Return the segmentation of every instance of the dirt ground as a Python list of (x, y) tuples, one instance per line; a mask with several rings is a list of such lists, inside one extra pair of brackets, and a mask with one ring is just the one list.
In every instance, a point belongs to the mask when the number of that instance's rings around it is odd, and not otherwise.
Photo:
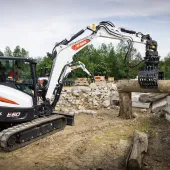
[(134, 130), (137, 129), (149, 133), (149, 145), (148, 152), (145, 156), (143, 165), (143, 169), (148, 170), (166, 170), (170, 169), (170, 123), (163, 118), (152, 117), (150, 113), (142, 113), (137, 110), (133, 111), (137, 113), (137, 118), (130, 120), (123, 120), (117, 117), (118, 113), (118, 110), (103, 110), (105, 109), (97, 111), (95, 115), (80, 114), (75, 116), (75, 126), (67, 126), (65, 130), (52, 135), (35, 142), (30, 145), (9, 153), (0, 152), (0, 170), (26, 170), (28, 169), (37, 170), (94, 170), (98, 169), (107, 170), (125, 170), (125, 162), (131, 142)]

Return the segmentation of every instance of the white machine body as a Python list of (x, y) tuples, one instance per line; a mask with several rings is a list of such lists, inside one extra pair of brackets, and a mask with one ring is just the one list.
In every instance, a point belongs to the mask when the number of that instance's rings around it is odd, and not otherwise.
[(23, 93), (23, 91), (18, 90), (4, 85), (0, 85), (0, 107), (9, 107), (26, 108), (32, 108), (33, 106), (33, 100), (31, 96), (25, 93)]

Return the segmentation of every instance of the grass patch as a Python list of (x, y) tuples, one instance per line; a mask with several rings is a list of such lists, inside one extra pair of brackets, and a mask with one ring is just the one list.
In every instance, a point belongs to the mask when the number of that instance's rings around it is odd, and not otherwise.
[(149, 134), (154, 137), (157, 136), (158, 132), (157, 134), (156, 127), (159, 126), (164, 125), (169, 123), (169, 122), (162, 118), (152, 117), (147, 117), (140, 119), (136, 122), (131, 124), (127, 124), (123, 122), (125, 120), (122, 120), (122, 124), (117, 125), (119, 126), (112, 127), (106, 130), (105, 130), (101, 133), (92, 137), (92, 141), (96, 144), (102, 143), (107, 144), (113, 144), (119, 143), (121, 139), (131, 141), (134, 131), (137, 130)]
[(151, 128), (152, 124), (152, 120), (150, 118), (146, 118), (140, 121), (140, 122), (135, 125), (135, 129), (143, 132), (148, 133), (148, 132)]
[(103, 133), (98, 136), (93, 136), (92, 141), (96, 144), (102, 143), (107, 144), (111, 144), (115, 143), (113, 144), (120, 143), (118, 142), (122, 139), (123, 140), (131, 140), (131, 137), (133, 133), (134, 128), (131, 126), (125, 126), (127, 125), (123, 126), (122, 124), (122, 127), (118, 126), (120, 127), (111, 128), (103, 131)]

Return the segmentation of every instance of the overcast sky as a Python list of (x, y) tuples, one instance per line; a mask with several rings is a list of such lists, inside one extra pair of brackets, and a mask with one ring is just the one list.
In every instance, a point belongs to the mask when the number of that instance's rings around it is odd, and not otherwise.
[[(169, 51), (170, 53), (170, 0), (98, 0), (29, 0), (1, 0), (0, 15), (0, 49), (3, 51), (7, 45), (13, 50), (17, 44), (29, 51), (30, 57), (45, 56), (47, 52), (51, 52), (54, 44), (71, 35), (83, 28), (94, 23), (98, 23), (105, 20), (113, 22), (117, 26), (127, 27), (127, 28), (145, 33), (149, 33), (154, 39), (158, 41), (159, 48), (159, 53), (162, 57), (166, 56)], [(96, 41), (93, 43), (98, 45), (108, 41), (101, 39)], [(143, 55), (144, 47), (136, 46)]]

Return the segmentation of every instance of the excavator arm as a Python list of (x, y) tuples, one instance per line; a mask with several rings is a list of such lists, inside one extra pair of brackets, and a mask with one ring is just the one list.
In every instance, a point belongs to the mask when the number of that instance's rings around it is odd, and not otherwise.
[[(53, 94), (54, 89), (56, 88), (56, 84), (60, 86), (62, 84), (63, 78), (61, 78), (61, 72), (64, 76), (63, 71), (66, 71), (67, 66), (73, 61), (73, 56), (81, 50), (91, 43), (97, 38), (101, 37), (104, 38), (115, 39), (127, 42), (129, 47), (125, 57), (126, 61), (130, 54), (130, 53), (133, 47), (133, 43), (141, 43), (146, 45), (146, 55), (144, 58), (144, 67), (143, 69), (139, 71), (138, 78), (139, 84), (144, 88), (153, 88), (157, 87), (157, 80), (163, 78), (163, 73), (158, 71), (159, 58), (157, 50), (157, 42), (153, 40), (152, 39), (149, 34), (145, 35), (139, 32), (134, 31), (132, 30), (128, 30), (124, 28), (120, 28), (116, 27), (113, 23), (106, 21), (104, 21), (99, 23), (99, 25), (95, 26), (93, 24), (92, 28), (88, 27), (87, 28), (80, 31), (69, 39), (70, 40), (65, 39), (62, 41), (56, 44), (53, 50), (53, 53), (55, 50), (55, 55), (51, 72), (49, 79), (48, 88), (46, 95), (46, 100), (50, 100)], [(81, 35), (88, 30), (92, 32), (90, 35), (83, 38), (75, 42), (71, 42), (77, 38)], [(134, 41), (133, 39), (134, 37), (138, 39), (140, 41)]]

